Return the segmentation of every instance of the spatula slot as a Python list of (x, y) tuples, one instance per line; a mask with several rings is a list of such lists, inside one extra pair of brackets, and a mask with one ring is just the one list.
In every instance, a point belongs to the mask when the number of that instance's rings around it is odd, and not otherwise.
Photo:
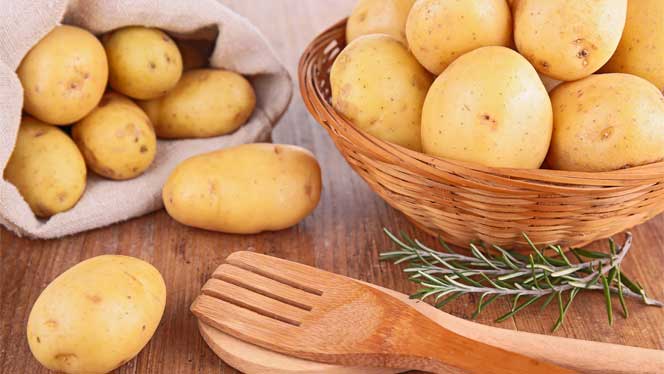
[(282, 302), (306, 311), (311, 311), (315, 296), (302, 290), (293, 287), (273, 280), (229, 264), (223, 264), (215, 270), (212, 277), (252, 291), (259, 294)]
[(211, 279), (202, 287), (202, 294), (220, 299), (231, 304), (241, 307), (270, 318), (296, 326), (300, 326), (302, 320), (308, 312), (304, 310), (241, 287), (218, 279)]
[(310, 285), (316, 283), (316, 278), (314, 273), (306, 267), (298, 265), (306, 269), (301, 270), (287, 261), (273, 258), (268, 256), (241, 251), (231, 254), (226, 260), (227, 263), (251, 272), (317, 296), (323, 296), (323, 291)]

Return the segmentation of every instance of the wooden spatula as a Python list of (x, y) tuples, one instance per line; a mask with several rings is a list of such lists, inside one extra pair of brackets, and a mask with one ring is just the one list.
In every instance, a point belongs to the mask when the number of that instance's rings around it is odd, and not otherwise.
[(442, 373), (512, 374), (516, 373), (543, 374), (573, 373), (574, 371), (499, 348), (462, 336), (442, 327), (399, 300), (369, 286), (348, 278), (296, 263), (249, 252), (236, 252), (227, 258), (227, 264), (221, 266), (203, 288), (203, 293), (196, 300), (190, 309), (202, 322), (239, 339), (287, 355), (320, 362), (348, 366), (403, 368)]

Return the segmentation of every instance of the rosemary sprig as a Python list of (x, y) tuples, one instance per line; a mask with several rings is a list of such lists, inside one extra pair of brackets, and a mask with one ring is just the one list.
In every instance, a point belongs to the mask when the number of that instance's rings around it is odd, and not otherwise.
[[(596, 252), (583, 249), (571, 249), (569, 253), (576, 259), (573, 263), (562, 248), (553, 244), (539, 249), (527, 235), (523, 234), (533, 253), (527, 256), (492, 245), (490, 250), (483, 245), (471, 244), (470, 255), (454, 252), (444, 241), (438, 240), (445, 251), (437, 251), (403, 233), (398, 237), (388, 230), (383, 230), (399, 248), (380, 254), (381, 261), (391, 261), (395, 264), (407, 263), (404, 272), (410, 275), (410, 280), (419, 284), (421, 288), (410, 298), (419, 299), (431, 299), (439, 309), (464, 295), (471, 294), (480, 295), (473, 318), (477, 318), (487, 307), (500, 298), (510, 299), (511, 309), (498, 318), (497, 322), (508, 320), (524, 309), (543, 299), (542, 310), (552, 303), (557, 303), (559, 316), (551, 331), (555, 331), (561, 326), (572, 303), (581, 291), (601, 291), (604, 296), (609, 324), (613, 324), (612, 296), (617, 295), (625, 318), (629, 315), (625, 297), (637, 298), (647, 305), (664, 307), (662, 302), (649, 298), (642, 287), (628, 278), (621, 270), (621, 264), (632, 247), (632, 234), (628, 233), (623, 246), (618, 246), (614, 240), (609, 239), (609, 253)], [(546, 250), (555, 254), (547, 257)]]

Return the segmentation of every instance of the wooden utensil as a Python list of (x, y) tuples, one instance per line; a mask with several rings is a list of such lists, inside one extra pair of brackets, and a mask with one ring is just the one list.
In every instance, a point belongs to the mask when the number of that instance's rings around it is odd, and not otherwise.
[(425, 316), (394, 298), (376, 289), (351, 279), (300, 264), (249, 252), (236, 252), (227, 258), (227, 264), (221, 266), (203, 288), (203, 295), (199, 296), (191, 307), (192, 311), (202, 322), (247, 342), (288, 355), (319, 362), (349, 366), (404, 368), (440, 373), (471, 373), (502, 374), (526, 373), (568, 374), (574, 371), (465, 337), (440, 326)]
[[(585, 373), (608, 374), (652, 374), (664, 372), (664, 351), (654, 350), (522, 332), (478, 324), (443, 312), (425, 302), (410, 299), (408, 295), (374, 285), (366, 284), (398, 299), (414, 308), (441, 326), (461, 335), (528, 356), (548, 361)], [(398, 369), (372, 369), (325, 364), (296, 358), (262, 348), (245, 342), (203, 323), (199, 321), (199, 331), (212, 350), (224, 361), (244, 373), (267, 374), (396, 374)]]

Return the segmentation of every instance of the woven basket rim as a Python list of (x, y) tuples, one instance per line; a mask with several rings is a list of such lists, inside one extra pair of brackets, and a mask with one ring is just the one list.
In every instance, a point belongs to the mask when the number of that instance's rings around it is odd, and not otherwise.
[[(318, 82), (310, 78), (314, 63), (330, 45), (330, 41), (335, 40), (335, 36), (346, 28), (347, 17), (328, 28), (311, 41), (299, 61), (298, 72), (300, 91), (304, 102), (310, 112), (319, 114), (314, 104), (325, 109), (325, 113), (320, 117), (332, 119), (329, 121), (324, 119), (325, 124), (331, 128), (340, 127), (346, 132), (352, 132), (353, 136), (374, 144), (384, 152), (382, 161), (392, 163), (398, 160), (409, 159), (411, 165), (416, 164), (424, 172), (431, 172), (436, 169), (461, 169), (464, 173), (488, 175), (513, 180), (523, 180), (530, 184), (534, 183), (544, 185), (567, 185), (574, 188), (584, 187), (593, 188), (602, 188), (664, 182), (664, 161), (612, 171), (596, 172), (567, 171), (547, 169), (521, 169), (490, 167), (428, 155), (382, 140), (361, 130), (340, 114), (325, 97)], [(362, 152), (361, 147), (357, 152)]]

